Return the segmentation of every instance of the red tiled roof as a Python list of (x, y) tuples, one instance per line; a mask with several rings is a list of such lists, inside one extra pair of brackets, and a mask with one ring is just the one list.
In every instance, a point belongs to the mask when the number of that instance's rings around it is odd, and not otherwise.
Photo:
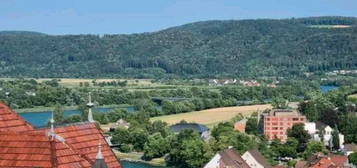
[(313, 168), (342, 168), (346, 166), (343, 164), (347, 163), (348, 159), (348, 157), (347, 156), (333, 155), (327, 156), (321, 155), (323, 156), (313, 156), (307, 161), (299, 161), (295, 166), (295, 168), (302, 168), (306, 167)]
[(0, 167), (39, 167), (48, 168), (53, 167), (64, 168), (77, 167), (90, 168), (91, 164), (86, 160), (81, 157), (77, 152), (73, 150), (68, 146), (56, 140), (53, 141), (43, 134), (35, 133), (4, 132), (0, 132)]
[(23, 168), (30, 167), (40, 167), (45, 168), (49, 167), (68, 168), (90, 168), (95, 162), (99, 141), (102, 145), (102, 151), (105, 161), (109, 168), (122, 168), (114, 153), (106, 142), (102, 132), (97, 128), (95, 123), (79, 123), (55, 128), (55, 133), (66, 140), (62, 143), (55, 139), (53, 140), (47, 136), (48, 129), (35, 129), (7, 106), (0, 103), (0, 168), (19, 167)]
[(334, 156), (330, 156), (331, 161), (338, 167), (344, 167), (344, 164), (348, 162), (348, 158), (347, 156), (339, 155), (332, 155)]
[[(67, 144), (85, 158), (89, 160), (92, 165), (96, 159), (96, 155), (98, 151), (98, 144), (101, 143), (102, 145), (102, 151), (105, 161), (109, 168), (121, 168), (119, 162), (114, 153), (109, 146), (106, 141), (102, 132), (97, 128), (95, 123), (81, 123), (77, 124), (74, 124), (66, 126), (60, 127), (55, 128), (55, 133), (59, 135), (65, 139), (65, 143)], [(37, 130), (34, 132), (47, 132), (49, 129), (42, 129), (41, 130)]]
[(25, 131), (34, 130), (34, 128), (17, 114), (17, 113), (12, 110), (7, 106), (1, 103), (0, 104), (0, 131)]

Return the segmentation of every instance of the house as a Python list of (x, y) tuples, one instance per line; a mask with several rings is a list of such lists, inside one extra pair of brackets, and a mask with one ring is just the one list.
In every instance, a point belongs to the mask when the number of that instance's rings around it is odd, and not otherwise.
[[(332, 135), (334, 130), (329, 126), (323, 123), (318, 121), (317, 123), (316, 121), (316, 127), (318, 131), (318, 135), (322, 135), (322, 140), (326, 147), (327, 146), (332, 146), (332, 140), (333, 136)], [(340, 145), (339, 143), (340, 148), (344, 148), (344, 135), (340, 133), (339, 134), (339, 139)]]
[(44, 168), (57, 167), (61, 167), (65, 168), (70, 167), (99, 168), (103, 167), (114, 168), (121, 168), (120, 163), (103, 136), (103, 132), (97, 128), (96, 123), (90, 122), (84, 122), (59, 126), (55, 127), (53, 119), (51, 122), (51, 128), (37, 129), (23, 119), (14, 111), (4, 104), (0, 103), (0, 145), (0, 167), (39, 167)]
[(171, 131), (176, 132), (174, 133), (179, 133), (184, 130), (192, 130), (198, 132), (203, 139), (208, 140), (210, 136), (209, 130), (207, 126), (201, 124), (193, 123), (180, 123), (170, 126)]
[(348, 156), (353, 153), (356, 152), (357, 152), (357, 145), (353, 143), (351, 144), (344, 144), (344, 146), (342, 150), (346, 156)]
[(248, 165), (252, 168), (272, 168), (272, 167), (262, 154), (257, 150), (255, 149), (247, 151), (242, 155), (242, 157)]
[(244, 133), (245, 131), (247, 120), (248, 119), (243, 119), (239, 121), (234, 124), (234, 130)]
[(119, 119), (118, 121), (114, 123), (110, 123), (105, 126), (102, 127), (103, 130), (107, 132), (110, 131), (108, 132), (112, 132), (116, 129), (119, 128), (123, 128), (128, 129), (130, 127), (130, 123), (129, 123), (126, 121), (122, 119)]
[(298, 161), (295, 166), (295, 168), (350, 168), (351, 166), (348, 162), (348, 158), (347, 156), (335, 155), (331, 155), (327, 156), (320, 153), (317, 153), (305, 161)]
[(307, 122), (304, 124), (304, 128), (309, 134), (312, 138), (312, 140), (317, 141), (321, 141), (319, 136), (318, 131), (316, 128), (316, 123), (314, 122)]
[(233, 84), (237, 83), (237, 80), (235, 79), (211, 79), (207, 82), (209, 82), (209, 85), (214, 86), (221, 86), (226, 85)]
[(306, 117), (298, 113), (297, 111), (288, 109), (274, 109), (267, 112), (269, 113), (262, 113), (264, 120), (263, 119), (264, 125), (263, 123), (264, 130), (264, 135), (270, 140), (276, 139), (276, 138), (281, 140), (282, 141), (286, 141), (287, 139), (287, 129), (291, 128), (294, 124), (303, 123), (307, 122), (306, 121)]
[(204, 167), (205, 168), (250, 168), (248, 165), (235, 149), (230, 147), (230, 148), (227, 149), (216, 154)]

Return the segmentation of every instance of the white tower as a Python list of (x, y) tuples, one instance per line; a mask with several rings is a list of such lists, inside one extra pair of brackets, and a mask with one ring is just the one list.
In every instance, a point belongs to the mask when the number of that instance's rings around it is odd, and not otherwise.
[(92, 108), (94, 105), (91, 100), (91, 92), (89, 92), (89, 102), (87, 104), (88, 109), (89, 107), (88, 114), (88, 121), (91, 122), (95, 122), (93, 118), (92, 109)]

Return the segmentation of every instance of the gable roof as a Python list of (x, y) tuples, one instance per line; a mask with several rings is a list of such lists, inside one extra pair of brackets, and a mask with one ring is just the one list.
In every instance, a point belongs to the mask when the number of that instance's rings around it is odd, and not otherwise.
[(75, 151), (65, 144), (56, 140), (52, 140), (48, 137), (43, 134), (36, 133), (32, 133), (6, 132), (0, 132), (0, 167), (41, 167), (45, 168), (54, 167), (62, 168), (69, 167), (80, 167), (87, 168), (91, 167), (89, 162), (83, 158)]
[(180, 123), (170, 126), (170, 129), (174, 132), (180, 132), (187, 129), (190, 129), (198, 132), (201, 133), (205, 132), (209, 130), (207, 126), (201, 124), (193, 123)]
[(353, 143), (351, 144), (344, 144), (344, 150), (346, 151), (350, 151), (357, 152), (357, 145)]
[(254, 158), (254, 159), (264, 167), (266, 168), (270, 168), (272, 167), (266, 159), (258, 150), (254, 149), (252, 150), (246, 151), (249, 152)]
[[(121, 167), (118, 160), (116, 156), (107, 143), (103, 134), (97, 127), (95, 123), (85, 122), (80, 123), (66, 124), (68, 125), (56, 127), (55, 130), (56, 134), (57, 134), (64, 138), (66, 143), (74, 150), (78, 152), (81, 156), (85, 158), (93, 165), (96, 160), (96, 155), (98, 151), (98, 144), (101, 143), (102, 145), (102, 151), (104, 158), (105, 162), (109, 168), (119, 168)], [(32, 132), (41, 132), (44, 134), (50, 129), (39, 129)]]
[(330, 156), (331, 161), (338, 167), (344, 167), (345, 163), (349, 162), (348, 161), (348, 157), (347, 156), (339, 155), (332, 155), (334, 156)]
[(64, 143), (54, 139), (54, 141), (47, 136), (49, 129), (35, 129), (12, 110), (5, 105), (0, 103), (0, 167), (44, 167), (42, 168), (51, 167), (65, 168), (70, 167), (91, 167), (95, 162), (98, 149), (98, 144), (102, 143), (102, 151), (106, 165), (110, 168), (122, 168), (116, 156), (107, 143), (101, 130), (98, 129), (95, 123), (91, 123), (87, 122), (71, 124), (60, 126), (55, 128), (55, 133), (65, 139)]
[(221, 157), (221, 161), (223, 162), (226, 167), (237, 168), (251, 168), (248, 165), (238, 153), (235, 149), (231, 148), (225, 150), (224, 151), (220, 152), (219, 153)]
[(0, 131), (25, 131), (34, 130), (34, 127), (30, 124), (27, 122), (15, 112), (9, 108), (9, 107), (4, 104), (0, 103)]
[(319, 121), (316, 121), (316, 128), (321, 131), (322, 130), (326, 129), (325, 128), (325, 127), (329, 126)]
[(303, 168), (307, 167), (312, 168), (340, 168), (345, 167), (345, 163), (347, 163), (348, 159), (348, 157), (346, 156), (338, 155), (334, 155), (326, 156), (319, 153), (318, 153), (309, 158), (307, 161), (302, 161), (298, 162), (295, 166), (295, 168)]

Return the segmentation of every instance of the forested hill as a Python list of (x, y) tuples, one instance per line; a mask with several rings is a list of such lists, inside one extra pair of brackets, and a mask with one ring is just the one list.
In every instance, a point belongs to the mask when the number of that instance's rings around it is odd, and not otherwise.
[(0, 76), (5, 77), (133, 77), (146, 78), (178, 76), (183, 77), (227, 77), (282, 76), (300, 75), (304, 72), (329, 71), (336, 69), (357, 69), (357, 18), (337, 17), (315, 17), (310, 18), (275, 20), (262, 19), (258, 20), (209, 21), (193, 23), (156, 32), (126, 35), (64, 35), (58, 36), (27, 32), (0, 32)]

